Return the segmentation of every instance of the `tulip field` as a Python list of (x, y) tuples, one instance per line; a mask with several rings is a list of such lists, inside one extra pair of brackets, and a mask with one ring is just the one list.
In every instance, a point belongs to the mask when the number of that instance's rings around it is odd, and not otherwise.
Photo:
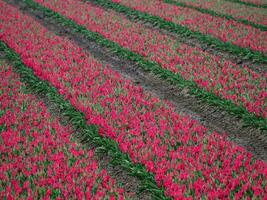
[(107, 173), (104, 169), (99, 168), (97, 160), (94, 159), (94, 151), (86, 149), (71, 140), (72, 130), (70, 126), (65, 126), (61, 125), (58, 118), (52, 117), (46, 108), (43, 102), (38, 101), (38, 99), (32, 95), (23, 92), (23, 87), (25, 87), (19, 80), (18, 74), (14, 73), (11, 68), (5, 63), (1, 63), (1, 77), (3, 77), (1, 84), (1, 140), (0, 144), (1, 152), (1, 199), (47, 199), (57, 197), (57, 196), (66, 199), (73, 198), (102, 199), (100, 198), (119, 199), (123, 199), (124, 195), (123, 190), (118, 187), (114, 186), (115, 182)]
[[(266, 0), (130, 0), (0, 0), (0, 199), (176, 199), (267, 199), (267, 19)], [(191, 98), (192, 102), (202, 106), (200, 110), (182, 106), (182, 100), (169, 99), (167, 95), (158, 95), (157, 90), (167, 85), (166, 90), (174, 89), (181, 91), (179, 99)], [(125, 75), (124, 71), (135, 66), (136, 73), (144, 76), (153, 76), (163, 83), (149, 88), (143, 81), (135, 81), (134, 75)], [(125, 64), (121, 69), (108, 59), (100, 59), (109, 56)], [(221, 113), (224, 118), (216, 118), (215, 113)], [(204, 116), (215, 116), (214, 122)], [(118, 171), (110, 170), (110, 166), (114, 167)], [(101, 49), (97, 53), (91, 49)], [(78, 43), (80, 36), (83, 42)], [(84, 47), (90, 43), (90, 48)]]

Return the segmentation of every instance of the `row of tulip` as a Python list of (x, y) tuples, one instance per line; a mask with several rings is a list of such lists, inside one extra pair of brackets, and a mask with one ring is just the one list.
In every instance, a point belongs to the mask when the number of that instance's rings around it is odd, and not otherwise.
[(11, 70), (13, 68), (1, 60), (0, 67), (0, 75), (1, 79), (0, 88), (0, 153), (1, 158), (0, 167), (0, 199), (86, 199), (101, 199), (105, 198), (114, 199), (124, 199), (125, 194), (122, 189), (116, 186), (115, 180), (110, 177), (106, 170), (100, 168), (98, 162), (94, 156), (94, 152), (74, 141), (72, 136), (72, 128), (67, 125), (62, 125), (59, 121), (58, 117), (51, 115), (43, 102), (34, 96), (25, 92), (25, 85), (19, 81), (19, 76)]
[(67, 0), (52, 0), (48, 1), (36, 0), (35, 1), (71, 19), (77, 23), (86, 27), (88, 30), (99, 33), (109, 40), (118, 43), (119, 45), (143, 56), (149, 60), (158, 63), (162, 68), (167, 69), (176, 74), (180, 74), (184, 79), (192, 81), (200, 87), (225, 99), (230, 100), (237, 105), (241, 105), (247, 109), (247, 111), (255, 113), (258, 116), (265, 118), (267, 117), (267, 108), (265, 101), (267, 95), (266, 90), (267, 85), (266, 80), (267, 74), (257, 73), (245, 67), (241, 67), (236, 65), (231, 62), (205, 52), (198, 48), (194, 48), (179, 42), (174, 38), (143, 26), (142, 24), (133, 22), (114, 12), (105, 10), (81, 1)]
[(266, 31), (262, 31), (256, 28), (250, 27), (252, 26), (242, 24), (235, 21), (209, 15), (189, 8), (183, 7), (179, 7), (175, 5), (156, 0), (135, 0), (131, 1), (123, 0), (112, 0), (112, 2), (126, 6), (135, 10), (150, 14), (150, 15), (157, 16), (167, 21), (172, 22), (179, 25), (185, 26), (191, 30), (197, 32), (214, 37), (224, 42), (228, 42), (241, 47), (249, 48), (253, 50), (263, 52), (266, 56), (267, 48), (267, 36)]
[(261, 24), (266, 26), (267, 24), (266, 20), (267, 18), (266, 10), (264, 8), (250, 7), (238, 3), (230, 2), (222, 0), (210, 0), (212, 1), (204, 0), (180, 0), (182, 1), (174, 0), (159, 0), (166, 3), (170, 2), (174, 3), (178, 2), (179, 3), (183, 3), (186, 5), (192, 6), (197, 8), (201, 8), (210, 11), (220, 14), (226, 14), (238, 19), (244, 19), (257, 24)]
[[(198, 44), (208, 46), (217, 51), (229, 53), (237, 57), (241, 58), (245, 60), (250, 59), (255, 63), (262, 64), (267, 64), (267, 54), (260, 51), (255, 51), (248, 47), (241, 47), (231, 42), (225, 42), (222, 40), (209, 34), (204, 34), (198, 31), (192, 31), (189, 27), (164, 19), (159, 16), (137, 10), (126, 6), (122, 4), (116, 3), (111, 0), (87, 0), (92, 3), (106, 9), (111, 9), (126, 16), (129, 19), (133, 21), (139, 20), (143, 23), (147, 23), (154, 26), (159, 29), (177, 35), (177, 37), (181, 37), (190, 41), (192, 39), (198, 41)], [(226, 19), (234, 19), (229, 15), (225, 15), (223, 16), (210, 11), (199, 8), (194, 7), (194, 10), (200, 11), (200, 12)], [(247, 21), (243, 19), (235, 19), (235, 21), (238, 21), (264, 31), (267, 29), (264, 25), (255, 24)], [(184, 7), (188, 7), (192, 8), (192, 6), (186, 6), (182, 3), (176, 3), (174, 4), (178, 4)], [(168, 0), (169, 4), (173, 0)]]
[(265, 0), (225, 0), (227, 1), (239, 3), (239, 4), (243, 4), (249, 6), (256, 7), (267, 8), (267, 4)]
[(0, 0), (1, 10), (0, 19), (4, 22), (1, 28), (0, 38), (20, 55), (23, 62), (32, 69), (36, 76), (49, 82), (77, 109), (84, 113), (88, 123), (98, 125), (100, 134), (117, 142), (122, 152), (128, 153), (133, 163), (140, 163), (145, 166), (148, 171), (153, 173), (158, 186), (164, 186), (165, 194), (175, 199), (194, 199), (207, 198), (211, 199), (226, 198), (263, 198), (267, 191), (266, 183), (267, 175), (267, 166), (264, 162), (253, 159), (250, 153), (228, 141), (225, 137), (210, 131), (196, 121), (183, 114), (178, 114), (175, 108), (167, 102), (159, 99), (148, 93), (144, 93), (141, 87), (135, 85), (118, 74), (94, 58), (87, 52), (82, 50), (66, 38), (59, 37), (50, 32), (28, 16), (24, 15), (14, 8)]

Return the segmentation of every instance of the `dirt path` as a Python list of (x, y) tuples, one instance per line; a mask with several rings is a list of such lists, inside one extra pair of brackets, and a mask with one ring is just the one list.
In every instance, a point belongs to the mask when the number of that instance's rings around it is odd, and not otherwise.
[(119, 72), (123, 76), (142, 86), (146, 90), (152, 93), (162, 99), (166, 99), (176, 106), (177, 112), (183, 112), (190, 115), (194, 119), (200, 121), (203, 125), (212, 130), (215, 130), (220, 133), (228, 133), (228, 138), (237, 144), (242, 146), (252, 153), (255, 158), (267, 161), (267, 131), (260, 130), (249, 127), (243, 127), (240, 119), (234, 117), (223, 111), (218, 109), (217, 107), (211, 106), (190, 95), (187, 89), (180, 89), (171, 85), (150, 73), (145, 72), (134, 63), (118, 58), (115, 54), (100, 46), (93, 41), (89, 41), (79, 34), (73, 32), (66, 27), (57, 24), (51, 19), (44, 18), (43, 14), (38, 11), (28, 8), (23, 2), (16, 0), (6, 0), (11, 4), (20, 8), (25, 13), (33, 17), (48, 29), (58, 35), (66, 37), (72, 40), (82, 48), (88, 50), (93, 55), (104, 63), (111, 65), (113, 69)]

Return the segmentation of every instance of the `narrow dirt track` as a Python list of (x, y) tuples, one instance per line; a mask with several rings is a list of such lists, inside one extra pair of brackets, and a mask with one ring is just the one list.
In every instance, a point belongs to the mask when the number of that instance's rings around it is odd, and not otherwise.
[(135, 83), (141, 85), (143, 89), (157, 96), (162, 99), (167, 100), (176, 106), (177, 112), (183, 112), (191, 116), (190, 117), (199, 121), (210, 130), (215, 130), (221, 134), (227, 133), (229, 139), (237, 144), (242, 146), (252, 153), (255, 158), (267, 161), (267, 131), (260, 130), (249, 127), (242, 127), (241, 120), (236, 118), (221, 110), (215, 107), (202, 102), (193, 96), (190, 95), (187, 89), (180, 89), (171, 85), (150, 73), (144, 71), (136, 65), (136, 63), (121, 59), (107, 49), (103, 48), (94, 42), (86, 39), (81, 35), (73, 32), (66, 27), (56, 24), (53, 20), (45, 18), (43, 14), (38, 11), (30, 9), (22, 2), (18, 0), (7, 0), (5, 1), (21, 9), (26, 14), (30, 15), (49, 30), (60, 36), (66, 37), (73, 41), (82, 48), (88, 51), (97, 58), (102, 61), (103, 64), (109, 64), (114, 70), (118, 72), (124, 77), (131, 80)]

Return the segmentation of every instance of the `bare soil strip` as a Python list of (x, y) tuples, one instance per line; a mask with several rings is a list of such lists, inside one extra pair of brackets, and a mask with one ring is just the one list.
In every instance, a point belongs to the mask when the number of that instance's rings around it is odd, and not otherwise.
[(24, 13), (30, 15), (49, 30), (54, 32), (55, 34), (69, 38), (82, 48), (88, 51), (97, 58), (102, 61), (103, 64), (109, 64), (114, 70), (119, 72), (123, 76), (142, 86), (147, 91), (152, 93), (162, 99), (170, 101), (177, 108), (177, 112), (183, 112), (191, 116), (191, 118), (198, 120), (205, 126), (211, 130), (215, 130), (222, 134), (227, 133), (229, 139), (237, 144), (242, 146), (252, 153), (255, 158), (267, 161), (267, 132), (263, 130), (259, 130), (251, 127), (242, 127), (242, 123), (241, 120), (230, 115), (214, 106), (211, 106), (202, 102), (190, 94), (187, 89), (180, 89), (171, 85), (150, 73), (144, 71), (133, 62), (130, 62), (119, 58), (113, 53), (104, 48), (100, 47), (96, 42), (85, 39), (82, 35), (75, 33), (62, 25), (57, 24), (50, 19), (45, 18), (39, 11), (28, 8), (23, 2), (16, 0), (8, 0), (9, 3), (20, 8)]

